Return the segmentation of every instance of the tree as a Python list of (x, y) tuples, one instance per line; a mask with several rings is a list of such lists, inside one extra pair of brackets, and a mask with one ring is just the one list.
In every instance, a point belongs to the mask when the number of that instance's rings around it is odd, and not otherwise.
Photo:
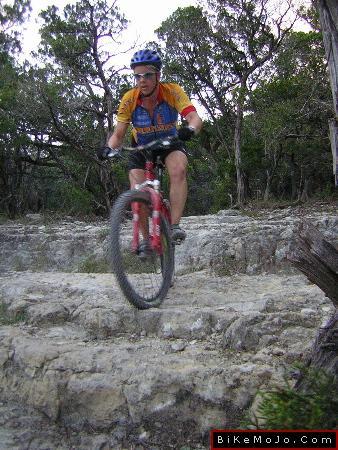
[(1, 68), (0, 75), (0, 208), (4, 210), (9, 214), (14, 214), (20, 203), (20, 190), (21, 176), (20, 165), (15, 157), (22, 141), (22, 137), (17, 134), (17, 120), (11, 113), (15, 106), (17, 98), (18, 71), (15, 65), (14, 59), (15, 53), (21, 50), (20, 39), (19, 25), (23, 23), (30, 10), (30, 0), (14, 0), (12, 6), (5, 4), (0, 4), (0, 64)]
[[(237, 180), (237, 203), (242, 204), (245, 198), (244, 181), (241, 153), (241, 137), (245, 104), (248, 94), (259, 78), (262, 68), (272, 57), (292, 27), (292, 23), (287, 26), (285, 24), (286, 16), (290, 9), (291, 2), (286, 2), (285, 10), (276, 15), (271, 13), (272, 2), (268, 0), (237, 1), (231, 0), (210, 0), (205, 3), (205, 9), (192, 7), (177, 10), (170, 18), (163, 22), (157, 33), (160, 39), (165, 42), (165, 53), (171, 64), (169, 71), (182, 79), (192, 94), (196, 96), (209, 113), (215, 125), (222, 143), (222, 132), (217, 126), (219, 114), (229, 118), (229, 122), (233, 125), (233, 152), (235, 160)], [(180, 33), (175, 32), (179, 29)]]
[(13, 54), (13, 52), (21, 50), (20, 36), (20, 32), (17, 26), (23, 23), (31, 9), (30, 4), (30, 0), (14, 0), (12, 5), (6, 4), (0, 4), (0, 23), (1, 27), (0, 32), (0, 51), (2, 55), (6, 54), (7, 55)]
[(42, 45), (39, 51), (40, 67), (26, 66), (20, 77), (18, 87), (18, 107), (12, 109), (11, 113), (18, 121), (18, 130), (27, 137), (27, 142), (21, 146), (18, 157), (25, 167), (28, 177), (32, 174), (31, 168), (42, 168), (33, 172), (45, 178), (45, 170), (54, 168), (53, 174), (59, 181), (55, 186), (75, 185), (78, 190), (87, 193), (98, 210), (104, 211), (109, 210), (112, 198), (117, 192), (116, 182), (112, 177), (111, 168), (97, 161), (96, 150), (106, 141), (107, 135), (111, 130), (115, 108), (122, 91), (128, 86), (128, 80), (121, 72), (123, 65), (117, 63), (117, 57), (120, 52), (119, 40), (127, 22), (113, 3), (103, 0), (92, 2), (85, 0), (73, 5), (66, 5), (62, 15), (54, 5), (41, 13), (44, 23), (41, 31)]
[[(120, 14), (115, 1), (111, 4), (106, 0), (100, 0), (96, 2), (85, 0), (72, 5), (67, 5), (64, 10), (64, 17), (63, 19), (54, 5), (41, 13), (41, 17), (45, 20), (45, 24), (42, 28), (41, 33), (43, 48), (40, 53), (45, 58), (50, 57), (57, 66), (59, 74), (68, 76), (73, 83), (77, 83), (79, 93), (91, 98), (92, 104), (91, 106), (101, 125), (105, 112), (108, 122), (108, 130), (111, 131), (112, 125), (111, 121), (114, 110), (117, 104), (116, 94), (111, 91), (113, 86), (117, 91), (125, 81), (125, 78), (120, 76), (120, 72), (124, 67), (120, 65), (116, 68), (116, 58), (120, 52), (119, 48), (121, 35), (127, 24), (126, 18)], [(104, 110), (102, 113), (100, 102), (95, 102), (97, 95), (96, 90), (103, 93), (103, 102)]]
[[(105, 169), (104, 165), (97, 166), (95, 150), (106, 141), (107, 135), (112, 129), (113, 117), (121, 92), (128, 84), (125, 76), (119, 74), (124, 66), (116, 66), (116, 58), (121, 51), (120, 43), (121, 35), (128, 22), (120, 13), (115, 2), (111, 3), (105, 0), (94, 2), (87, 0), (71, 5), (66, 5), (63, 19), (53, 6), (41, 14), (45, 21), (41, 34), (44, 47), (42, 54), (45, 58), (50, 56), (57, 65), (55, 71), (49, 66), (48, 71), (61, 90), (55, 98), (58, 102), (53, 105), (53, 97), (44, 95), (45, 102), (49, 104), (53, 126), (58, 138), (74, 152), (80, 161), (88, 161), (79, 181), (96, 197), (97, 182), (104, 193), (105, 201), (103, 207), (109, 210), (111, 202), (111, 190), (115, 188), (110, 171)], [(76, 179), (76, 162), (73, 166), (72, 175)], [(93, 179), (93, 185), (90, 184), (90, 174)], [(63, 111), (62, 115), (53, 113)]]
[[(330, 98), (320, 32), (312, 31), (307, 33), (301, 32), (293, 32), (285, 39), (271, 64), (270, 73), (266, 80), (259, 82), (251, 97), (250, 106), (252, 114), (245, 119), (250, 121), (251, 133), (261, 140), (265, 176), (264, 199), (270, 198), (273, 180), (279, 177), (285, 186), (286, 179), (289, 185), (286, 189), (292, 199), (301, 198), (305, 199), (309, 193), (311, 182), (314, 189), (324, 185), (328, 175), (328, 161), (329, 155), (327, 141), (327, 119), (330, 113)], [(276, 191), (277, 196), (281, 195)]]

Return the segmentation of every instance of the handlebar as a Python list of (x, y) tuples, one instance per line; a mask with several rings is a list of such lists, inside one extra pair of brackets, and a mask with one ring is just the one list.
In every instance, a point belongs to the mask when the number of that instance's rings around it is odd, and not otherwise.
[(170, 137), (158, 139), (150, 142), (148, 144), (142, 145), (135, 147), (122, 147), (122, 150), (140, 151), (149, 150), (167, 150), (171, 148), (171, 147), (176, 148), (178, 144), (181, 147), (183, 144), (183, 142), (179, 140), (177, 136), (168, 136)]
[(179, 140), (177, 136), (168, 136), (170, 137), (155, 140), (150, 142), (147, 144), (134, 147), (130, 147), (124, 146), (119, 149), (111, 149), (106, 155), (107, 158), (121, 157), (121, 153), (124, 151), (139, 151), (147, 153), (153, 151), (165, 151), (171, 149), (179, 149), (183, 147), (183, 141)]

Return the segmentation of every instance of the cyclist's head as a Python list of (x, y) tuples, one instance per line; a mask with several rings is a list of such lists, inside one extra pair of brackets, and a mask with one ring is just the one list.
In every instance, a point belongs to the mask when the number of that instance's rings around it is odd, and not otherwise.
[(155, 70), (159, 72), (160, 71), (162, 66), (162, 62), (160, 57), (158, 53), (154, 50), (147, 49), (143, 49), (138, 51), (133, 55), (130, 64), (131, 69), (133, 69), (137, 66), (147, 65), (148, 66), (153, 66)]

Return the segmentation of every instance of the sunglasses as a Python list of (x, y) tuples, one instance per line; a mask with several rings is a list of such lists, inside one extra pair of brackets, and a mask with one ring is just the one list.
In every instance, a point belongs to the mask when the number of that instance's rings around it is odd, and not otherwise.
[(146, 80), (147, 80), (151, 79), (154, 74), (156, 74), (156, 72), (147, 72), (143, 74), (134, 74), (134, 77), (136, 81), (140, 81), (142, 77), (143, 78)]

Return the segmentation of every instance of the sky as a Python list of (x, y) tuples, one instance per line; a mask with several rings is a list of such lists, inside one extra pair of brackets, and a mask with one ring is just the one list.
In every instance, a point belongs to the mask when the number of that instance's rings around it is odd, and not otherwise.
[[(196, 6), (199, 0), (143, 0), (139, 1), (135, 0), (116, 0), (116, 4), (130, 22), (125, 35), (132, 45), (137, 39), (138, 46), (142, 46), (142, 43), (156, 39), (153, 31), (159, 27), (162, 21), (168, 18), (177, 8), (192, 5)], [(41, 10), (45, 9), (49, 6), (54, 5), (62, 11), (66, 4), (75, 3), (77, 0), (31, 0), (32, 10), (30, 20), (25, 23), (25, 27), (23, 45), (23, 59), (28, 58), (31, 51), (37, 49), (40, 39), (38, 31), (40, 26), (36, 21)], [(293, 0), (296, 6), (301, 0)], [(302, 0), (308, 3), (311, 0)], [(10, 3), (12, 0), (4, 0)]]
[[(169, 17), (170, 14), (180, 7), (185, 7), (191, 5), (197, 5), (197, 0), (144, 0), (140, 1), (134, 0), (117, 0), (116, 4), (130, 22), (128, 26), (128, 37), (132, 43), (137, 39), (139, 43), (154, 40), (155, 38), (153, 31), (158, 28), (162, 21)], [(31, 51), (36, 49), (39, 43), (39, 34), (38, 32), (39, 26), (36, 22), (39, 12), (49, 6), (54, 5), (62, 11), (65, 5), (71, 3), (75, 3), (75, 0), (31, 0), (32, 11), (29, 23), (25, 26), (23, 51), (26, 58)]]

